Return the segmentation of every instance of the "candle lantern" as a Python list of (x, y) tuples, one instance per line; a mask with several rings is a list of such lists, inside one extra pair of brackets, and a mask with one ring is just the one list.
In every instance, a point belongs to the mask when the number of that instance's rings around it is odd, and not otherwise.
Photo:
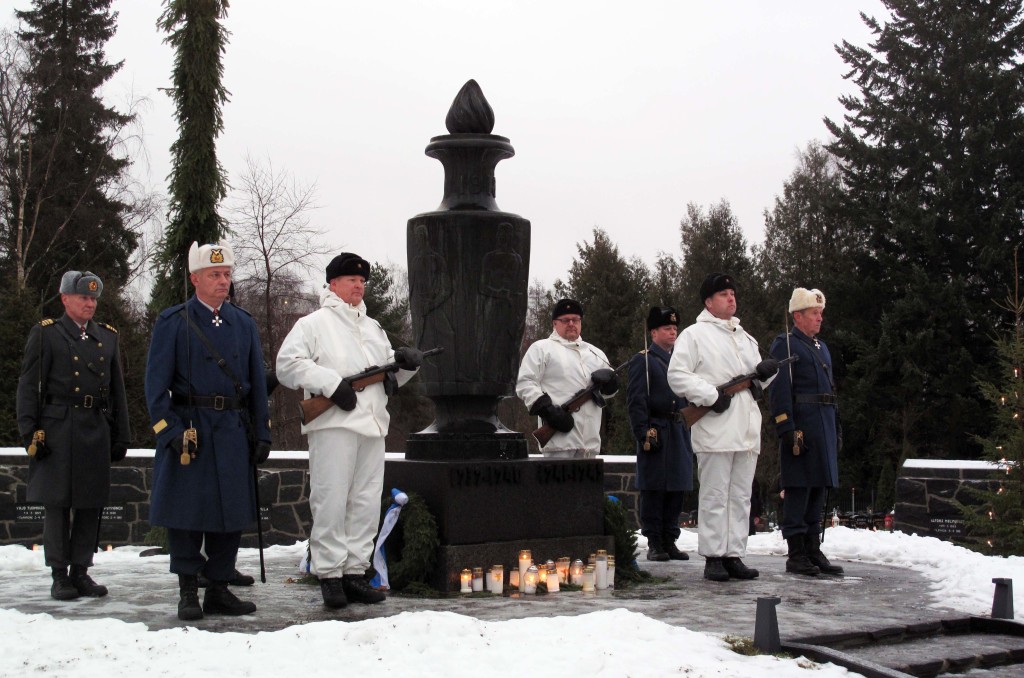
[(460, 574), (460, 593), (468, 593), (472, 592), (472, 571), (465, 567)]
[(603, 590), (608, 588), (608, 581), (607, 570), (608, 556), (606, 550), (602, 549), (596, 552), (595, 571), (595, 588), (599, 590)]
[(520, 573), (518, 569), (512, 569), (509, 573), (509, 584), (510, 588), (520, 589)]
[(593, 566), (588, 565), (585, 569), (582, 576), (582, 590), (585, 592), (595, 592), (595, 571)]
[(584, 568), (582, 560), (578, 559), (572, 563), (570, 571), (571, 583), (574, 585), (581, 585), (583, 576)]
[(500, 594), (503, 592), (504, 578), (504, 572), (503, 565), (497, 564), (491, 567), (489, 574), (489, 590), (493, 593)]
[(518, 565), (520, 581), (522, 581), (527, 569), (533, 564), (531, 551), (527, 549), (524, 549), (519, 552)]
[(523, 581), (523, 593), (528, 594), (536, 594), (537, 586), (539, 579), (539, 573), (538, 569), (535, 565), (531, 565), (526, 572)]
[(549, 572), (546, 566), (541, 565), (538, 569), (538, 581), (541, 583), (547, 584), (547, 581)]
[(558, 573), (558, 578), (560, 583), (569, 583), (569, 570), (571, 561), (569, 557), (560, 557), (557, 561), (556, 566)]
[(608, 584), (609, 588), (615, 588), (615, 555), (609, 555), (608, 558), (607, 572)]
[(548, 592), (552, 593), (560, 591), (559, 582), (559, 576), (557, 570), (553, 564), (548, 568), (548, 572), (546, 581)]
[(482, 567), (474, 567), (472, 570), (472, 583), (471, 587), (473, 592), (482, 592), (484, 587), (484, 579)]

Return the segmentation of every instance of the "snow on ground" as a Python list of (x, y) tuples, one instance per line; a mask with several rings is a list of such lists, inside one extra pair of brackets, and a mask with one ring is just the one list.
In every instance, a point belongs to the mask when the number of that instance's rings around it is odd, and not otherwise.
[[(406, 612), (390, 617), (355, 622), (327, 621), (256, 634), (216, 633), (189, 628), (149, 631), (145, 625), (112, 619), (92, 620), (55, 619), (47, 614), (29, 615), (5, 608), (0, 600), (0, 675), (98, 677), (145, 671), (147, 675), (281, 676), (394, 675), (494, 676), (647, 675), (726, 676), (812, 676), (822, 678), (851, 675), (835, 665), (815, 665), (806, 660), (742, 656), (732, 651), (720, 637), (673, 626), (623, 608), (569, 617), (535, 618), (490, 622), (448, 612)], [(1000, 558), (982, 555), (938, 539), (839, 527), (828, 530), (824, 550), (837, 558), (916, 569), (932, 581), (943, 607), (967, 614), (986, 614), (991, 610), (992, 577), (1008, 577), (1024, 583), (1024, 557)], [(42, 553), (17, 546), (0, 546), (0, 577), (43, 571)], [(138, 547), (98, 553), (95, 564), (106, 572), (138, 566)], [(785, 554), (785, 543), (777, 531), (750, 538), (751, 554)], [(696, 533), (684, 530), (678, 546), (695, 553)], [(303, 545), (274, 547), (298, 558)], [(1023, 583), (1013, 605), (1024, 610)]]

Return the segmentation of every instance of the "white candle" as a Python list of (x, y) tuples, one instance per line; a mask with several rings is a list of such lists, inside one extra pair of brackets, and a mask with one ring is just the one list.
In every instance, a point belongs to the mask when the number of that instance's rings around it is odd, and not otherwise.
[(528, 594), (536, 594), (538, 579), (539, 581), (539, 573), (537, 567), (533, 565), (531, 565), (526, 572), (524, 580), (523, 593)]
[(522, 581), (528, 568), (533, 564), (531, 551), (527, 549), (519, 551), (518, 565), (520, 581)]
[(606, 549), (597, 550), (595, 564), (595, 588), (599, 590), (603, 590), (608, 588), (607, 566), (608, 558)]
[(584, 571), (582, 577), (582, 591), (587, 592), (595, 592), (595, 583), (594, 568), (588, 565)]
[(504, 578), (504, 574), (503, 565), (495, 564), (490, 570), (488, 583), (490, 592), (500, 594), (503, 592)]
[(559, 592), (560, 589), (559, 584), (559, 577), (556, 569), (549, 569), (546, 581), (548, 593)]
[(468, 593), (472, 592), (471, 584), (472, 578), (472, 573), (470, 569), (466, 568), (461, 571), (460, 576), (460, 593)]
[(472, 569), (472, 583), (471, 587), (473, 592), (482, 592), (484, 587), (483, 571), (481, 567), (476, 567)]
[(520, 573), (518, 569), (514, 569), (509, 571), (509, 585), (511, 589), (513, 587), (518, 589), (520, 584)]

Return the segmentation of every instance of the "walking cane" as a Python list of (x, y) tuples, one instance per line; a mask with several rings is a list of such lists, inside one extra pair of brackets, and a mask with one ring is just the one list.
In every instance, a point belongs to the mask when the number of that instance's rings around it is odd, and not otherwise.
[(253, 468), (253, 481), (256, 504), (256, 516), (258, 540), (260, 567), (260, 577), (261, 583), (266, 583), (266, 576), (264, 554), (264, 545), (261, 515), (260, 498), (258, 482), (258, 468), (254, 463)]

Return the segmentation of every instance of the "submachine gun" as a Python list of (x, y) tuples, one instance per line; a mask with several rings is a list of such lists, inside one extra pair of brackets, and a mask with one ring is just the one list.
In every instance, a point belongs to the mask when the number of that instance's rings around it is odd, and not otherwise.
[[(560, 407), (571, 414), (579, 411), (585, 403), (591, 400), (596, 400), (601, 397), (599, 393), (600, 386), (591, 382), (590, 385), (582, 389), (575, 394)], [(538, 429), (534, 430), (532, 434), (538, 442), (539, 446), (543, 448), (557, 432), (551, 425), (545, 422)], [(628, 360), (612, 370), (617, 374), (628, 365)]]
[[(720, 394), (732, 396), (748, 388), (760, 388), (757, 384), (760, 380), (755, 372), (735, 378), (717, 387)], [(688, 405), (681, 410), (685, 426), (688, 429), (712, 410), (712, 406), (704, 406)], [(799, 356), (793, 355), (777, 362), (780, 367), (799, 360)]]
[[(397, 372), (401, 367), (394, 361), (381, 366), (372, 367), (353, 375), (342, 378), (351, 386), (354, 391), (358, 392), (373, 384), (383, 382), (389, 373)], [(327, 396), (317, 395), (299, 402), (301, 424), (308, 424), (335, 405)], [(423, 357), (427, 358), (443, 353), (444, 347), (437, 347), (423, 352)]]

